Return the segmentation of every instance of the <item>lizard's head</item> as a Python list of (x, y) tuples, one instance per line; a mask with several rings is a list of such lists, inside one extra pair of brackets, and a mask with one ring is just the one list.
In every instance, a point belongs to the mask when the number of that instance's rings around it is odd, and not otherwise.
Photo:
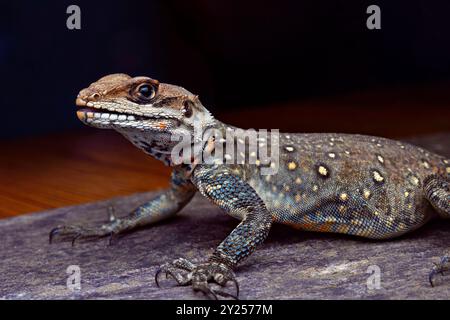
[(206, 128), (213, 125), (215, 120), (208, 111), (201, 103), (197, 96), (180, 87), (162, 83), (148, 77), (131, 77), (125, 74), (114, 74), (103, 77), (86, 88), (80, 91), (76, 100), (78, 118), (85, 124), (99, 128), (116, 129), (135, 144), (149, 153), (159, 158), (158, 153), (167, 154), (175, 144), (170, 138), (172, 134), (193, 136), (195, 126)]
[(148, 77), (131, 77), (125, 74), (113, 74), (104, 77), (93, 83), (88, 88), (82, 89), (76, 100), (76, 105), (81, 108), (77, 111), (78, 118), (86, 124), (99, 128), (124, 129), (132, 129), (144, 131), (151, 131), (158, 133), (184, 128), (189, 130), (194, 124), (208, 125), (213, 119), (209, 112), (203, 106), (197, 96), (181, 87), (162, 83)]

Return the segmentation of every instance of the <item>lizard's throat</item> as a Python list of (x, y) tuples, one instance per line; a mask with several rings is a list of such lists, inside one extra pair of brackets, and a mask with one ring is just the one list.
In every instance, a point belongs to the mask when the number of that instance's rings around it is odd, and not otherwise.
[(173, 143), (170, 138), (170, 134), (164, 133), (149, 133), (136, 131), (122, 130), (116, 130), (119, 132), (128, 140), (136, 146), (147, 154), (150, 155), (156, 159), (162, 161), (165, 165), (172, 166), (172, 159), (171, 155), (173, 146)]
[(182, 164), (190, 166), (194, 168), (202, 159), (204, 152), (210, 153), (214, 148), (214, 144), (212, 140), (208, 139), (197, 144), (192, 143), (187, 145), (181, 144), (177, 141), (171, 141), (171, 134), (165, 133), (154, 133), (138, 132), (126, 130), (116, 130), (118, 131), (137, 147), (156, 159), (161, 161), (168, 166), (174, 166)]

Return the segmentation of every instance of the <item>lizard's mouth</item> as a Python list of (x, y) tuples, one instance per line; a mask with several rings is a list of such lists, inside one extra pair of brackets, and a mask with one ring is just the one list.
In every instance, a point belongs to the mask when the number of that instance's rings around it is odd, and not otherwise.
[(170, 129), (170, 128), (179, 127), (180, 123), (178, 119), (156, 116), (146, 116), (133, 114), (129, 114), (118, 111), (114, 111), (104, 108), (99, 108), (88, 106), (84, 101), (80, 102), (77, 100), (76, 106), (80, 107), (77, 111), (77, 118), (87, 125), (99, 128), (109, 129), (107, 128), (137, 129), (145, 131), (151, 131), (164, 132)]
[(77, 111), (77, 116), (82, 122), (90, 124), (93, 122), (103, 122), (104, 125), (111, 121), (117, 122), (126, 121), (139, 121), (145, 118), (137, 115), (132, 115), (109, 110), (104, 108), (97, 108), (90, 102), (84, 100), (77, 96), (76, 102), (76, 106), (80, 108)]
[(180, 125), (179, 119), (174, 118), (170, 118), (160, 115), (151, 116), (147, 115), (140, 115), (127, 112), (126, 113), (116, 109), (113, 111), (108, 108), (95, 106), (92, 102), (88, 102), (78, 97), (75, 104), (80, 108), (77, 111), (77, 117), (84, 123), (90, 126), (101, 128), (108, 128), (137, 129), (147, 131), (147, 130), (152, 131), (163, 132)]
[(85, 107), (77, 110), (77, 116), (81, 121), (86, 122), (90, 122), (94, 120), (105, 121), (105, 122), (110, 121), (140, 121), (145, 120), (150, 118), (134, 115), (129, 115), (122, 113), (114, 112), (104, 109), (100, 109)]

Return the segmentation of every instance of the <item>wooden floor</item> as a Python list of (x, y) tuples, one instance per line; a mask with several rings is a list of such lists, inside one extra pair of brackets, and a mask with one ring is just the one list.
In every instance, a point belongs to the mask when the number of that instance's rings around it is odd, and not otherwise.
[[(170, 170), (159, 162), (144, 154), (133, 146), (117, 133), (106, 130), (97, 130), (86, 127), (78, 131), (6, 141), (0, 141), (0, 218), (64, 206), (109, 198), (114, 196), (159, 189), (167, 186)], [(228, 123), (244, 127), (263, 128), (277, 128), (286, 132), (342, 132), (371, 134), (394, 138), (437, 132), (450, 132), (450, 83), (429, 87), (412, 87), (386, 91), (382, 90), (277, 105), (260, 108), (256, 107), (220, 114), (218, 118)]]
[(123, 138), (111, 131), (87, 129), (77, 132), (47, 136), (2, 143), (0, 159), (0, 217), (14, 216), (19, 214), (96, 200), (166, 187), (168, 185), (169, 169), (158, 161), (145, 155)]

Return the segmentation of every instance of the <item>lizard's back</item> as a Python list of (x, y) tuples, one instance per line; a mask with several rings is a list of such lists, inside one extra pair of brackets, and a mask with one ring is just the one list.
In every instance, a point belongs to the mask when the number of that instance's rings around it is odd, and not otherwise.
[(378, 137), (344, 134), (280, 134), (280, 158), (278, 172), (273, 175), (260, 175), (261, 166), (247, 166), (245, 170), (247, 179), (264, 201), (276, 222), (290, 225), (304, 230), (352, 234), (372, 238), (390, 238), (418, 228), (435, 214), (423, 190), (427, 177), (434, 175), (449, 177), (450, 165), (447, 159), (423, 149), (409, 144)]

